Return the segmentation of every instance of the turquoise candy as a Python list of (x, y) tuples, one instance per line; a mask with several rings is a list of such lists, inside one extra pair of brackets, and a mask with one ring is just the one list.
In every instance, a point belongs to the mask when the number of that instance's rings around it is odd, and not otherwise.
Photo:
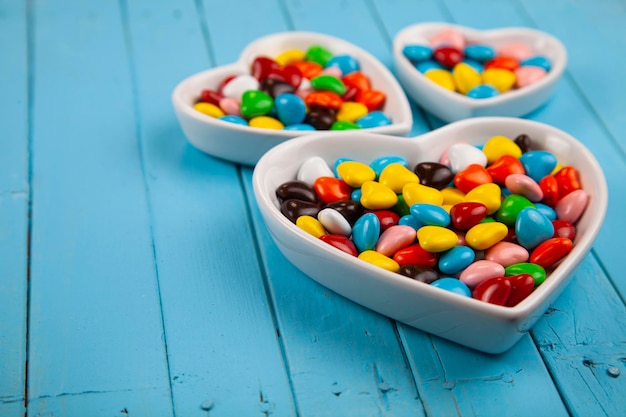
[(425, 73), (430, 70), (435, 69), (445, 69), (445, 67), (433, 60), (425, 60), (427, 61), (418, 62), (415, 66), (418, 71), (422, 73)]
[(430, 285), (464, 296), (471, 297), (471, 291), (467, 285), (458, 279), (450, 277), (445, 277), (437, 280), (431, 283)]
[(442, 207), (437, 205), (424, 203), (419, 203), (417, 204), (413, 204), (410, 208), (411, 214), (421, 223), (425, 225), (447, 227), (450, 223), (451, 219), (449, 213)]
[(465, 59), (461, 62), (467, 63), (466, 64), (471, 66), (476, 72), (480, 74), (482, 73), (484, 69), (482, 64), (479, 62), (472, 59)]
[(304, 131), (312, 131), (316, 130), (312, 125), (306, 124), (301, 123), (299, 124), (295, 124), (287, 126), (285, 126), (284, 130)]
[(545, 216), (550, 220), (552, 221), (557, 219), (557, 215), (555, 210), (551, 207), (545, 204), (541, 203), (534, 203), (537, 210), (538, 210)]
[(354, 202), (360, 203), (362, 192), (360, 188), (356, 188), (358, 189), (354, 189), (351, 194), (351, 200), (356, 201)]
[(306, 115), (306, 106), (303, 100), (297, 95), (289, 93), (279, 95), (275, 99), (275, 107), (278, 118), (284, 125), (294, 125), (302, 123)]
[(427, 60), (432, 57), (433, 51), (430, 47), (423, 45), (408, 45), (403, 48), (403, 55), (411, 61), (415, 62), (419, 62)]
[(519, 159), (527, 175), (532, 178), (535, 182), (539, 183), (544, 177), (553, 171), (557, 164), (557, 159), (553, 153), (541, 150), (534, 150), (522, 154)]
[(548, 73), (551, 69), (551, 61), (547, 58), (543, 56), (535, 56), (522, 61), (521, 61), (520, 65), (523, 66), (535, 66), (543, 68)]
[(498, 90), (494, 87), (488, 84), (480, 84), (468, 91), (467, 96), (476, 99), (481, 99), (490, 98), (499, 95)]
[(554, 236), (554, 227), (551, 221), (538, 210), (535, 208), (524, 208), (518, 215), (515, 224), (516, 237), (519, 244), (527, 249), (531, 250), (544, 241)]
[(247, 126), (248, 122), (243, 118), (235, 115), (226, 115), (219, 118), (220, 120), (231, 123)]
[(441, 272), (448, 275), (452, 275), (462, 271), (470, 265), (475, 260), (475, 252), (470, 247), (464, 246), (457, 246), (442, 254), (438, 262), (438, 266)]
[(359, 63), (353, 56), (349, 55), (338, 55), (330, 59), (327, 63), (326, 68), (333, 67), (337, 67), (340, 69), (343, 76), (359, 70), (360, 68)]
[(410, 214), (401, 217), (398, 221), (398, 225), (402, 225), (409, 226), (416, 230), (416, 231), (423, 226), (424, 226), (416, 217)]
[(386, 126), (391, 124), (391, 120), (384, 113), (380, 111), (373, 111), (355, 121), (357, 125), (362, 128), (372, 128), (377, 127)]
[(368, 165), (375, 171), (377, 178), (386, 166), (393, 163), (397, 163), (402, 165), (408, 169), (408, 163), (406, 159), (402, 157), (398, 156), (384, 156), (375, 159)]
[(352, 230), (352, 238), (355, 245), (359, 252), (362, 252), (366, 250), (373, 250), (375, 247), (379, 237), (381, 229), (379, 218), (375, 214), (370, 212), (365, 214), (358, 219), (355, 223)]
[(476, 44), (465, 46), (464, 52), (464, 56), (473, 60), (480, 62), (485, 62), (490, 60), (494, 58), (497, 52), (491, 47), (486, 45)]

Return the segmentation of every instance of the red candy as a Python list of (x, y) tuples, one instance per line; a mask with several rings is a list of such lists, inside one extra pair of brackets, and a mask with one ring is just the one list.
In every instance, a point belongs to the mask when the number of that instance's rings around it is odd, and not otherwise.
[(560, 237), (567, 238), (573, 241), (575, 237), (576, 233), (574, 226), (570, 223), (564, 220), (557, 220), (552, 221), (554, 229), (554, 237)]
[(532, 293), (535, 285), (535, 281), (532, 275), (528, 274), (520, 274), (507, 277), (506, 278), (511, 284), (511, 291), (505, 305), (511, 307), (516, 305), (523, 300)]
[(482, 282), (476, 286), (472, 293), (472, 297), (479, 300), (493, 304), (505, 306), (511, 293), (511, 281), (504, 277), (495, 277)]
[(423, 249), (419, 244), (413, 244), (396, 252), (393, 257), (394, 261), (401, 265), (417, 265), (429, 267), (434, 267), (437, 265), (438, 259), (436, 255)]
[(549, 175), (540, 180), (539, 185), (543, 193), (543, 198), (541, 202), (551, 207), (554, 207), (558, 201), (559, 197), (559, 190), (557, 181), (554, 176)]
[(280, 65), (272, 59), (264, 56), (258, 56), (253, 62), (251, 71), (253, 76), (260, 82), (266, 79), (273, 70), (280, 69)]
[(463, 202), (453, 205), (450, 211), (451, 221), (452, 226), (460, 230), (467, 230), (479, 223), (488, 215), (488, 209), (484, 204), (476, 202)]
[(433, 58), (439, 63), (444, 66), (448, 68), (453, 68), (457, 64), (463, 60), (463, 53), (458, 49), (453, 47), (447, 46), (442, 47), (438, 48), (433, 51)]
[(203, 102), (214, 104), (214, 105), (219, 106), (219, 102), (224, 97), (219, 93), (215, 91), (208, 89), (204, 89), (206, 90), (202, 90), (200, 97), (200, 101)]
[(400, 216), (396, 213), (390, 210), (375, 210), (370, 212), (374, 213), (378, 217), (380, 224), (381, 229), (381, 233), (390, 227), (398, 224)]
[(357, 249), (353, 242), (346, 236), (331, 234), (324, 234), (319, 239), (344, 252), (356, 257), (358, 253)]
[(477, 186), (493, 182), (491, 176), (485, 167), (478, 164), (470, 164), (467, 168), (457, 173), (454, 178), (454, 185), (463, 192), (467, 193)]
[(554, 176), (555, 179), (558, 185), (558, 192), (559, 198), (562, 198), (573, 191), (577, 190), (582, 189), (580, 182), (578, 173), (576, 169), (570, 166), (566, 166), (559, 170)]
[(513, 156), (509, 155), (503, 155), (490, 165), (487, 167), (487, 171), (491, 176), (494, 182), (501, 185), (505, 184), (506, 177), (512, 174), (525, 174), (525, 171), (521, 162)]
[(538, 245), (531, 253), (529, 261), (545, 268), (548, 268), (554, 265), (570, 252), (573, 246), (573, 242), (568, 238), (558, 237), (548, 239)]
[(342, 180), (332, 177), (319, 177), (314, 184), (314, 189), (322, 201), (327, 204), (343, 200), (349, 200), (352, 190), (352, 188)]

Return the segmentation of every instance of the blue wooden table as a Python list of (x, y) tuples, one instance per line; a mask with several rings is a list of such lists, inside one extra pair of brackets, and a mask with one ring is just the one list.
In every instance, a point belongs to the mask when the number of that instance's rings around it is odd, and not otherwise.
[[(626, 416), (626, 275), (623, 270), (626, 202), (626, 29), (626, 5), (623, 1), (523, 0), (508, 1), (470, 0), (275, 0), (262, 1), (174, 0), (1, 0), (0, 15), (0, 416), (301, 416)], [(560, 38), (569, 50), (568, 68), (550, 103), (526, 117), (551, 124), (579, 138), (595, 154), (606, 174), (610, 195), (606, 220), (592, 251), (576, 271), (573, 281), (527, 336), (506, 353), (494, 356), (477, 352), (392, 321), (330, 292), (295, 269), (275, 247), (259, 215), (251, 188), (252, 169), (212, 158), (189, 145), (176, 120), (169, 97), (177, 82), (200, 70), (233, 62), (247, 43), (262, 35), (287, 30), (309, 30), (341, 37), (367, 50), (392, 69), (391, 41), (402, 27), (424, 21), (447, 21), (477, 28), (520, 26), (539, 28)], [(438, 127), (441, 123), (414, 106), (413, 136)]]

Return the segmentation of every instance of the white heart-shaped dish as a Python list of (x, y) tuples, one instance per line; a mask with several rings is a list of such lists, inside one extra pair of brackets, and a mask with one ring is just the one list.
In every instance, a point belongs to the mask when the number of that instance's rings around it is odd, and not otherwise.
[[(470, 119), (453, 123), (423, 135), (409, 139), (375, 134), (353, 133), (341, 137), (334, 135), (313, 135), (284, 143), (272, 149), (261, 158), (254, 170), (253, 184), (256, 201), (266, 224), (278, 247), (290, 262), (316, 281), (334, 291), (368, 308), (414, 327), (484, 352), (499, 353), (508, 349), (529, 330), (571, 279), (572, 272), (589, 250), (602, 224), (607, 206), (608, 194), (604, 175), (594, 156), (578, 141), (563, 131), (547, 125), (523, 119), (493, 117)], [(310, 235), (292, 223), (280, 212), (276, 192), (277, 186), (294, 179), (301, 164), (312, 156), (320, 156), (331, 166), (337, 158), (346, 157), (367, 163), (381, 156), (397, 155), (406, 158), (412, 166), (422, 161), (437, 161), (446, 149), (456, 142), (481, 144), (496, 134), (515, 137), (523, 133), (530, 135), (534, 147), (550, 151), (556, 155), (563, 166), (572, 165), (579, 171), (582, 185), (590, 196), (589, 205), (578, 223), (574, 248), (535, 291), (515, 307), (502, 307), (462, 296), (416, 281), (367, 263), (345, 253)]]
[(392, 121), (391, 125), (366, 129), (369, 131), (384, 134), (407, 136), (412, 126), (412, 116), (409, 103), (401, 87), (388, 69), (372, 55), (360, 48), (344, 40), (319, 33), (305, 32), (283, 32), (260, 38), (251, 43), (245, 48), (236, 62), (201, 72), (187, 78), (178, 84), (173, 91), (172, 100), (178, 119), (185, 134), (192, 145), (209, 154), (233, 162), (250, 165), (254, 165), (263, 154), (274, 146), (294, 137), (318, 133), (313, 131), (273, 130), (243, 126), (222, 121), (200, 113), (193, 108), (202, 90), (208, 88), (216, 90), (223, 79), (230, 75), (250, 74), (251, 64), (258, 55), (274, 57), (287, 50), (294, 49), (305, 50), (315, 44), (321, 45), (335, 54), (349, 54), (358, 60), (362, 72), (368, 76), (373, 88), (385, 92), (387, 97), (383, 111)]
[[(395, 37), (393, 43), (393, 56), (397, 76), (410, 98), (427, 111), (446, 122), (450, 122), (472, 117), (491, 116), (504, 116), (517, 117), (525, 115), (545, 103), (551, 96), (566, 66), (567, 54), (564, 45), (556, 38), (542, 31), (520, 27), (514, 27), (481, 31), (463, 26), (446, 23), (435, 22), (411, 25), (401, 30)], [(428, 79), (403, 55), (403, 47), (413, 44), (428, 45), (431, 38), (445, 28), (455, 28), (470, 42), (477, 42), (486, 44), (496, 48), (504, 44), (519, 42), (529, 45), (535, 55), (543, 55), (551, 61), (552, 67), (545, 77), (534, 84), (493, 97), (482, 99), (475, 99), (444, 89)]]

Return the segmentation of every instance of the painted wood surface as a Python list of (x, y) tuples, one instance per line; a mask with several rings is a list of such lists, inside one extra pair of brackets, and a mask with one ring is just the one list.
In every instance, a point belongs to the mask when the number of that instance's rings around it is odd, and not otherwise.
[[(582, 1), (388, 0), (302, 1), (132, 0), (108, 1), (18, 0), (0, 3), (0, 49), (5, 60), (0, 68), (0, 311), (0, 415), (5, 416), (368, 416), (567, 416), (622, 416), (626, 410), (626, 280), (621, 272), (619, 237), (624, 234), (626, 156), (620, 134), (626, 127), (623, 73), (626, 69), (624, 54), (612, 53), (626, 47), (626, 35), (621, 28), (626, 9), (621, 1)], [(169, 96), (181, 79), (201, 70), (234, 62), (247, 44), (259, 36), (286, 30), (315, 31), (341, 37), (371, 52), (393, 71), (390, 42), (404, 26), (425, 21), (448, 21), (483, 29), (514, 25), (539, 28), (559, 37), (569, 50), (568, 69), (549, 104), (526, 116), (566, 130), (586, 144), (602, 164), (609, 186), (610, 202), (605, 223), (591, 252), (576, 271), (571, 284), (526, 337), (504, 355), (485, 355), (392, 321), (343, 298), (312, 281), (290, 264), (276, 248), (257, 210), (251, 186), (252, 170), (205, 155), (188, 144), (176, 121)], [(412, 137), (443, 125), (414, 104)]]

